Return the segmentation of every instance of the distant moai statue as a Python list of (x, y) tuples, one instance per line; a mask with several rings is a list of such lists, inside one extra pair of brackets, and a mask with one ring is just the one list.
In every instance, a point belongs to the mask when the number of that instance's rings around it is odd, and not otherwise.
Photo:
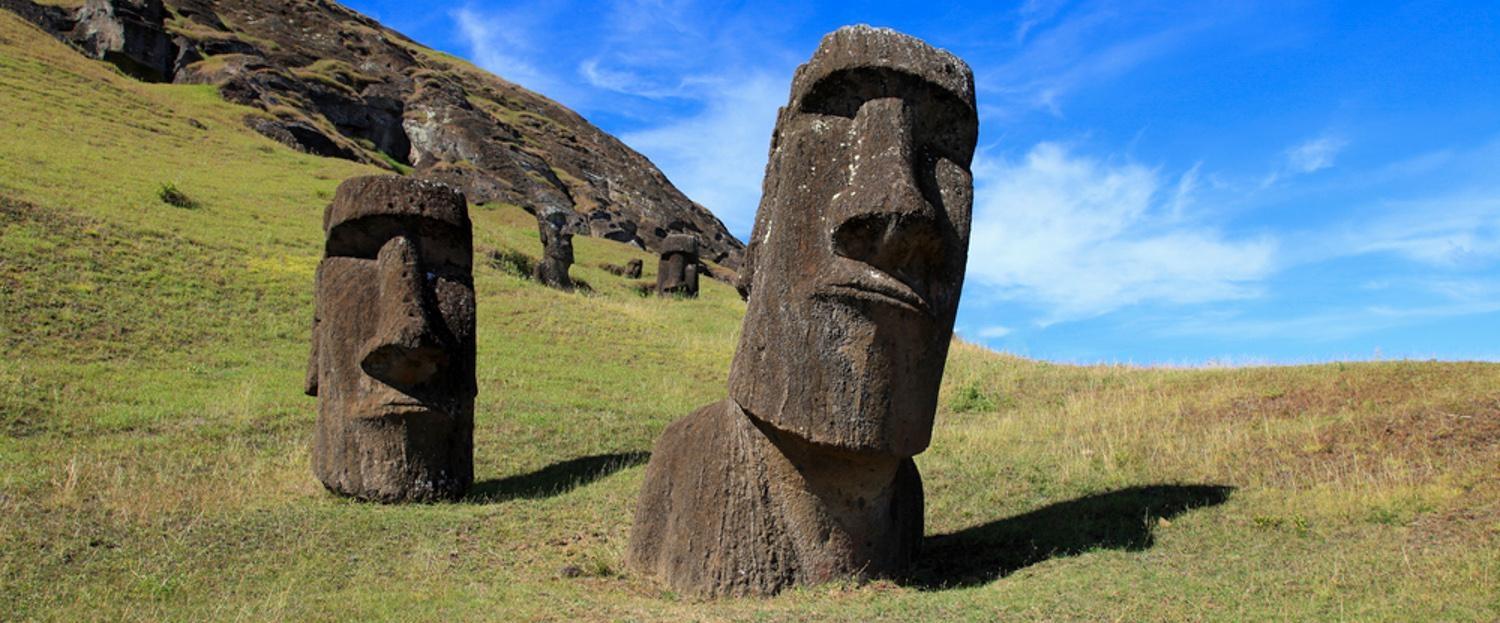
[(611, 264), (600, 264), (601, 268), (612, 274), (632, 279), (636, 279), (640, 278), (643, 268), (643, 262), (639, 259), (631, 259), (623, 266)]
[(790, 586), (895, 574), (915, 556), (923, 534), (923, 489), (913, 457), (929, 445), (938, 392), (964, 275), (972, 202), (971, 160), (978, 130), (972, 75), (963, 60), (891, 30), (855, 26), (832, 32), (794, 76), (789, 103), (779, 112), (764, 189), (744, 267), (751, 285), (740, 341), (732, 363), (727, 397), (669, 425), (652, 450), (635, 516), (626, 564), (680, 592), (702, 596), (771, 594)]
[(574, 286), (569, 274), (569, 269), (574, 261), (572, 234), (569, 228), (569, 215), (566, 211), (554, 209), (538, 211), (537, 218), (540, 238), (544, 248), (542, 259), (536, 264), (533, 274), (535, 280), (550, 287), (570, 292)]
[(473, 481), (473, 412), (477, 386), (475, 376), (475, 299), (472, 276), (471, 224), (463, 194), (439, 183), (394, 176), (355, 177), (342, 183), (324, 214), (325, 249), (316, 274), (315, 314), (305, 392), (317, 397), (317, 420), (312, 456), (313, 472), (330, 491), (358, 498), (388, 502), (461, 498)]
[[(698, 290), (696, 266), (699, 262), (697, 237), (687, 234), (672, 234), (665, 237), (660, 246), (660, 259), (658, 267), (656, 292), (662, 296), (675, 295), (696, 296)], [(689, 272), (689, 266), (695, 267)]]

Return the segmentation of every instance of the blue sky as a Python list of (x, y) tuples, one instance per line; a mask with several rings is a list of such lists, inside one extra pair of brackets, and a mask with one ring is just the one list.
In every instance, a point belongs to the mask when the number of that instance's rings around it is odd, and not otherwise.
[(775, 111), (787, 98), (791, 74), (827, 32), (853, 22), (896, 28), (963, 57), (975, 71), (981, 115), (973, 239), (957, 331), (965, 338), (1005, 352), (1054, 361), (1184, 365), (1286, 363), (1395, 358), (1500, 359), (1500, 2), (1182, 2), (1029, 0), (989, 3), (614, 1), (503, 2), (350, 0), (344, 3), (428, 45), (457, 55), (569, 106), (652, 159), (687, 194), (710, 208), (743, 240), (753, 221)]

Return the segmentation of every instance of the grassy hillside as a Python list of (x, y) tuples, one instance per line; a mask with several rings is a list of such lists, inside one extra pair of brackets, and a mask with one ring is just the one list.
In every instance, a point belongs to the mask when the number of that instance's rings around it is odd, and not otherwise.
[[(374, 171), (343, 161), (299, 155), (242, 128), (247, 109), (223, 104), (210, 88), (138, 84), (83, 58), (0, 10), (0, 332), (0, 618), (66, 620), (634, 619), (1409, 620), (1496, 620), (1500, 611), (1500, 365), (1390, 361), (1284, 368), (1173, 370), (1048, 365), (958, 344), (952, 352), (932, 449), (917, 459), (927, 484), (929, 536), (924, 564), (900, 581), (803, 589), (775, 598), (696, 603), (623, 572), (620, 565), (645, 454), (665, 423), (721, 396), (743, 306), (730, 288), (710, 281), (696, 302), (641, 298), (627, 281), (596, 269), (599, 263), (649, 258), (617, 243), (578, 238), (574, 275), (593, 286), (590, 294), (559, 294), (516, 276), (507, 263), (480, 259), (475, 270), (480, 312), (475, 493), (462, 503), (404, 507), (351, 503), (325, 494), (307, 468), (315, 404), (301, 393), (321, 211), (341, 178)], [(541, 251), (531, 218), (512, 205), (475, 206), (476, 247), (508, 259)], [(186, 194), (191, 207), (170, 206), (159, 197), (166, 184)]]

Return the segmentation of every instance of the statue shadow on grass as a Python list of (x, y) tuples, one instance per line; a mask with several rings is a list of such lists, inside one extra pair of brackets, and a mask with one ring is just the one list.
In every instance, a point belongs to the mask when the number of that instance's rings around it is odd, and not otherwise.
[(1153, 531), (1162, 519), (1170, 519), (1193, 509), (1221, 504), (1229, 499), (1234, 487), (1214, 485), (1157, 485), (1133, 487), (1053, 504), (1028, 513), (975, 526), (951, 534), (928, 536), (923, 543), (919, 558), (902, 583), (925, 591), (969, 587), (985, 584), (1032, 565), (1054, 558), (1071, 556), (1099, 549), (1142, 551), (1154, 545)]
[(624, 469), (645, 463), (649, 458), (649, 452), (635, 451), (581, 457), (555, 463), (534, 472), (479, 482), (473, 486), (462, 501), (474, 504), (486, 504), (515, 499), (534, 499), (561, 495), (581, 486), (586, 485)]

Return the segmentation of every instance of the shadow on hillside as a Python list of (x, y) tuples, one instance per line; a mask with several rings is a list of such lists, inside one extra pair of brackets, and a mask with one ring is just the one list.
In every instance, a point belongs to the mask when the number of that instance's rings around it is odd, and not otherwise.
[(610, 475), (623, 469), (645, 463), (649, 457), (649, 452), (637, 451), (580, 457), (556, 463), (534, 472), (475, 483), (463, 502), (478, 504), (486, 504), (519, 498), (532, 499), (548, 497), (562, 494)]
[(1229, 499), (1234, 487), (1211, 485), (1156, 485), (1129, 488), (1054, 504), (1029, 513), (976, 526), (951, 534), (926, 537), (918, 561), (902, 584), (925, 590), (970, 587), (987, 583), (1032, 565), (1054, 558), (1072, 556), (1098, 549), (1145, 550), (1154, 544), (1153, 532), (1161, 519), (1169, 519), (1193, 509), (1221, 504)]

